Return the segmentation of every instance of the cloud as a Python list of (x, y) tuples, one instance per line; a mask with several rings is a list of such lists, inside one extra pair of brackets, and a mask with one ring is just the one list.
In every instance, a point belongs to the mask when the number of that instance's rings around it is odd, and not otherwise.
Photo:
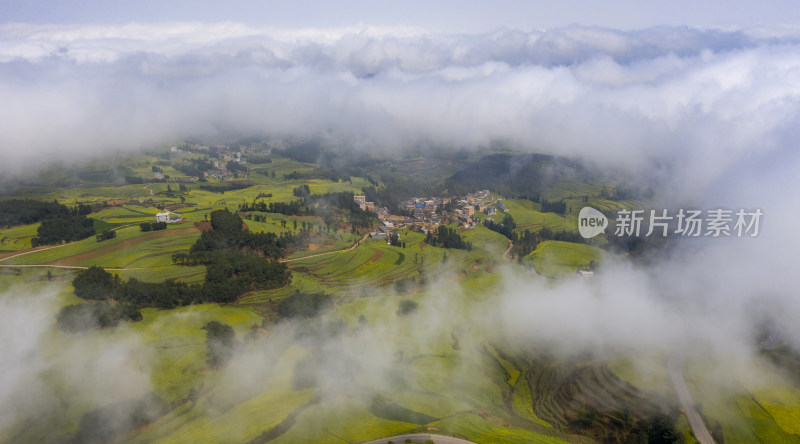
[[(62, 289), (54, 285), (44, 288), (34, 285), (18, 285), (0, 293), (0, 409), (0, 435), (24, 440), (43, 435), (55, 437), (63, 423), (77, 424), (83, 411), (101, 407), (113, 402), (128, 400), (140, 397), (151, 391), (149, 362), (143, 353), (141, 337), (122, 327), (116, 337), (96, 335), (72, 335), (55, 331), (54, 324), (60, 301), (57, 293)], [(30, 429), (21, 426), (26, 423), (35, 426)]]
[(261, 29), (233, 23), (208, 24), (179, 23), (155, 25), (84, 26), (0, 25), (0, 97), (5, 105), (0, 113), (5, 129), (0, 133), (5, 177), (35, 167), (43, 158), (71, 160), (164, 144), (189, 135), (248, 134), (291, 136), (319, 135), (363, 149), (406, 147), (421, 143), (458, 147), (478, 147), (500, 138), (526, 150), (580, 157), (607, 166), (644, 170), (659, 162), (672, 166), (671, 172), (700, 186), (700, 171), (711, 181), (734, 163), (776, 149), (775, 135), (793, 120), (798, 108), (798, 42), (796, 34), (663, 27), (627, 32), (598, 28), (572, 27), (543, 32), (504, 30), (483, 34), (434, 33), (418, 29), (373, 27), (291, 30)]

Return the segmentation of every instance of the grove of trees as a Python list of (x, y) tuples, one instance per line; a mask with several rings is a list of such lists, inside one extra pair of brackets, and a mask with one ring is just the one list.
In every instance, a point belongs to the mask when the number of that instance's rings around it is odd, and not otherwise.
[(271, 289), (288, 285), (291, 281), (291, 273), (285, 265), (276, 260), (286, 252), (285, 243), (292, 239), (281, 238), (271, 233), (254, 234), (244, 230), (241, 217), (224, 210), (217, 210), (211, 213), (212, 230), (203, 233), (188, 254), (175, 255), (172, 260), (178, 263), (207, 265), (204, 283), (191, 285), (169, 280), (162, 282), (143, 282), (135, 278), (123, 281), (99, 267), (94, 266), (78, 274), (73, 281), (74, 291), (77, 296), (87, 300), (114, 301), (140, 308), (144, 307), (169, 308), (185, 305), (207, 302), (229, 303), (234, 301), (241, 295), (249, 291)]
[(451, 228), (444, 226), (439, 226), (436, 231), (436, 236), (430, 231), (426, 237), (426, 243), (443, 248), (464, 249), (471, 251), (472, 247), (471, 242), (465, 242), (458, 233), (456, 229)]

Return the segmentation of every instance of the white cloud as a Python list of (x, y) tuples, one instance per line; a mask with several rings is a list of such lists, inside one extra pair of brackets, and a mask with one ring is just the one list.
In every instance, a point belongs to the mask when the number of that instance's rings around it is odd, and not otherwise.
[(682, 28), (657, 28), (633, 32), (574, 27), (545, 32), (501, 31), (476, 35), (433, 33), (411, 28), (362, 28), (282, 30), (253, 28), (233, 23), (210, 24), (175, 23), (158, 25), (84, 26), (2, 25), (0, 49), (0, 97), (5, 105), (0, 116), (7, 124), (0, 136), (6, 175), (35, 164), (43, 157), (83, 157), (116, 150), (141, 148), (188, 135), (219, 132), (272, 133), (292, 135), (326, 134), (362, 146), (406, 146), (422, 140), (446, 146), (479, 146), (497, 138), (508, 139), (523, 149), (582, 157), (597, 162), (645, 169), (653, 160), (689, 167), (685, 175), (707, 174), (752, 153), (771, 149), (771, 134), (797, 110), (799, 53), (796, 36), (756, 37), (740, 31), (728, 32)]

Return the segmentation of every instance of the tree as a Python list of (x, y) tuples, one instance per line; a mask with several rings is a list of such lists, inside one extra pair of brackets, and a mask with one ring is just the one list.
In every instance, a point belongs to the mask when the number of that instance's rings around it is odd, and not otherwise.
[(416, 301), (410, 300), (401, 300), (398, 305), (398, 309), (396, 313), (399, 316), (403, 316), (415, 313), (417, 311), (418, 305)]
[(321, 314), (332, 306), (332, 299), (330, 295), (323, 293), (302, 293), (297, 291), (280, 302), (277, 309), (278, 315), (282, 318), (312, 318)]
[(207, 363), (214, 368), (218, 368), (225, 365), (231, 357), (234, 351), (236, 343), (235, 336), (235, 332), (231, 326), (217, 321), (211, 321), (202, 327), (206, 332), (206, 343), (208, 358)]
[(648, 443), (657, 444), (671, 444), (680, 442), (683, 438), (677, 430), (674, 423), (669, 416), (661, 413), (655, 415), (648, 420)]
[(74, 293), (79, 297), (83, 299), (94, 300), (101, 300), (114, 299), (117, 295), (120, 288), (120, 281), (118, 277), (110, 274), (101, 267), (96, 266), (92, 266), (81, 272), (73, 279)]
[(142, 320), (142, 316), (139, 310), (132, 306), (123, 304), (114, 306), (106, 302), (99, 302), (73, 305), (62, 307), (57, 316), (57, 328), (66, 332), (78, 332), (101, 328), (116, 326), (120, 320), (132, 321), (136, 322)]

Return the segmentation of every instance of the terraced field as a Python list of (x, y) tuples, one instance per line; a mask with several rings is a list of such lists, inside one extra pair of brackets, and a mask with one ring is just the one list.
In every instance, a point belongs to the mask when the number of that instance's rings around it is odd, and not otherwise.
[[(502, 202), (507, 211), (514, 219), (518, 230), (523, 230), (528, 229), (533, 232), (546, 227), (554, 231), (575, 231), (577, 225), (570, 225), (566, 218), (555, 213), (543, 213), (537, 210), (540, 205), (527, 200), (503, 200)], [(501, 212), (495, 219), (501, 221), (503, 216)]]
[(558, 241), (545, 241), (538, 245), (536, 249), (525, 258), (527, 262), (533, 264), (539, 274), (550, 277), (557, 277), (575, 273), (578, 268), (589, 266), (592, 261), (600, 262), (604, 252), (598, 248), (587, 245)]
[(36, 223), (37, 224), (26, 225), (22, 225), (6, 229), (0, 230), (0, 250), (9, 251), (14, 251), (29, 248), (31, 248), (31, 241), (33, 237), (36, 237), (38, 228), (40, 224)]
[[(356, 249), (328, 255), (299, 260), (292, 263), (291, 268), (311, 275), (322, 285), (330, 288), (339, 287), (364, 286), (382, 286), (401, 278), (413, 274), (419, 267), (412, 262), (405, 260), (406, 253), (403, 248), (387, 246), (385, 240), (366, 240)], [(400, 262), (401, 254), (404, 260)]]

